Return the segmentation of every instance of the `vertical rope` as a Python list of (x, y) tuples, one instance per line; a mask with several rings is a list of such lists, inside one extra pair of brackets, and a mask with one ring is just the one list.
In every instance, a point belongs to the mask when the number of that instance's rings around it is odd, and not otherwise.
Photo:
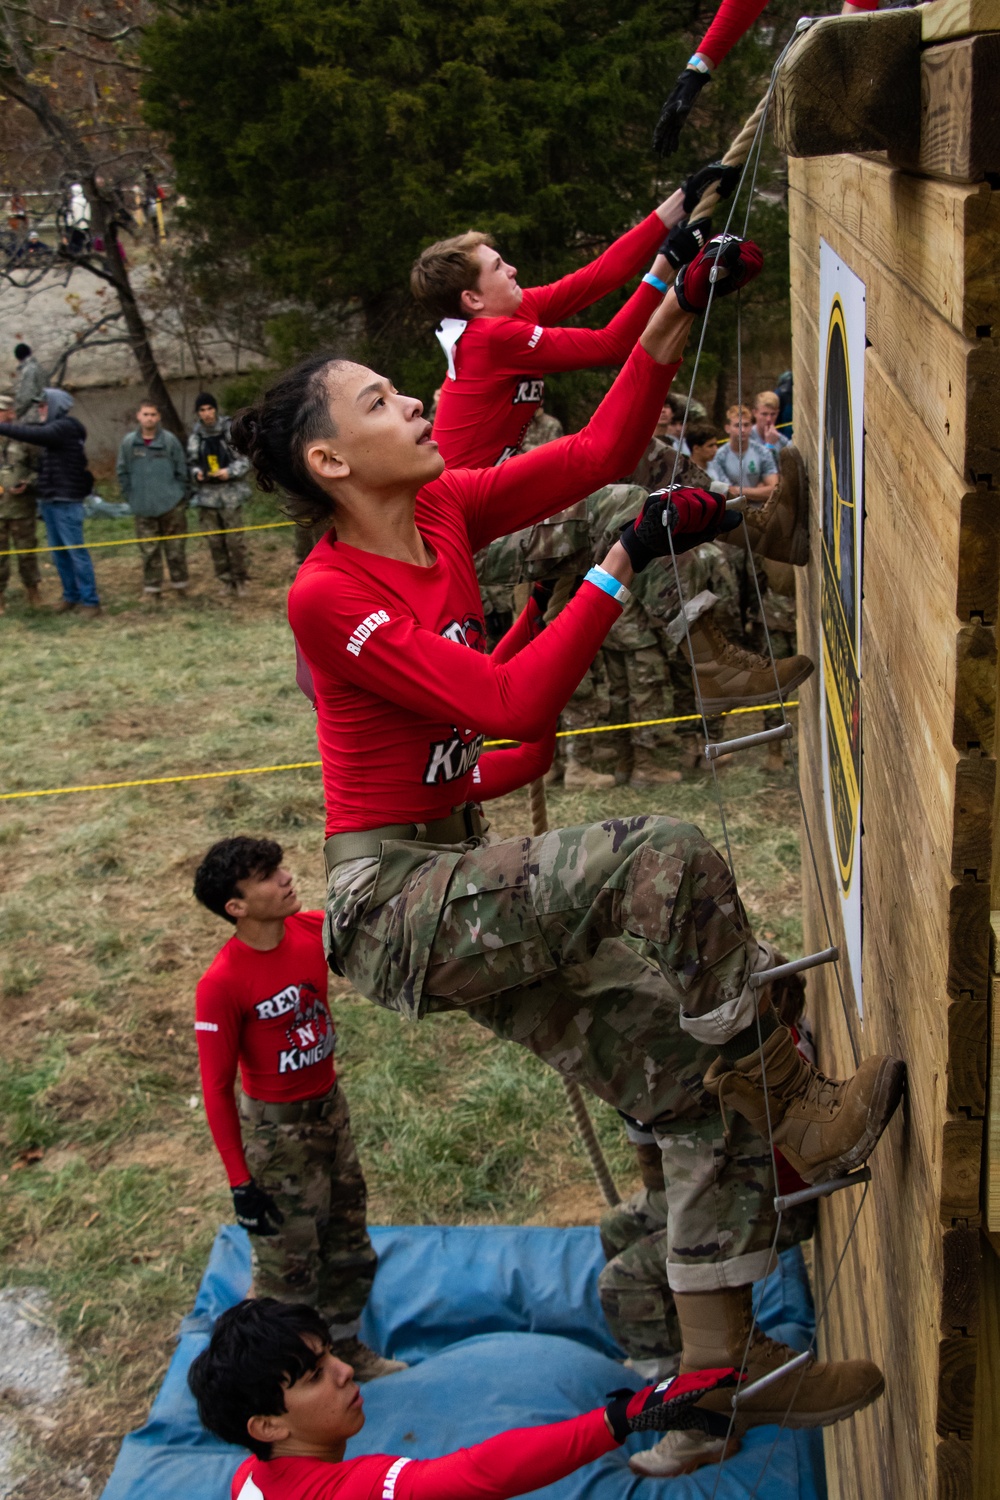
[[(621, 1200), (600, 1145), (585, 1101), (578, 1083), (561, 1074), (569, 1107), (598, 1185), (605, 1202), (610, 1206), (616, 1206)], [(538, 836), (549, 830), (544, 780), (540, 778), (529, 784), (529, 800), (532, 836)]]

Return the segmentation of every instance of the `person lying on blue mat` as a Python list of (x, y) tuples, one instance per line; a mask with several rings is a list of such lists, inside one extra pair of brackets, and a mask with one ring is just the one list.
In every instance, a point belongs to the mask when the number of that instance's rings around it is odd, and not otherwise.
[(328, 1327), (314, 1308), (263, 1298), (246, 1300), (219, 1316), (208, 1347), (192, 1362), (188, 1378), (204, 1426), (223, 1440), (252, 1450), (232, 1479), (232, 1500), (393, 1500), (507, 1500), (552, 1483), (616, 1448), (633, 1432), (696, 1427), (725, 1434), (728, 1417), (696, 1405), (702, 1398), (736, 1384), (740, 1378), (733, 1368), (698, 1370), (639, 1390), (612, 1391), (608, 1405), (564, 1421), (503, 1432), (482, 1443), (432, 1460), (369, 1454), (345, 1461), (345, 1446), (365, 1425), (363, 1399), (351, 1366), (332, 1354)]

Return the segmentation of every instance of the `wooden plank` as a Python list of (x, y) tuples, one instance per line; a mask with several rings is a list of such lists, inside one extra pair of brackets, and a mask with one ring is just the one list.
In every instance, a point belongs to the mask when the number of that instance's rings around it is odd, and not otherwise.
[(979, 1232), (965, 1228), (953, 1228), (946, 1231), (942, 1239), (944, 1267), (941, 1300), (941, 1325), (944, 1330), (972, 1334), (978, 1330), (980, 1313), (981, 1239)]
[(983, 1209), (985, 1227), (991, 1232), (1000, 1234), (1000, 909), (991, 912), (991, 989), (989, 1022), (988, 1026), (989, 1054), (986, 1117), (986, 1151), (984, 1167)]
[(915, 11), (906, 9), (819, 18), (796, 42), (778, 72), (772, 102), (773, 135), (778, 148), (789, 156), (808, 157), (893, 148), (916, 155), (919, 149), (921, 108), (921, 22)]
[(983, 1134), (983, 1121), (952, 1119), (943, 1121), (942, 1140), (942, 1185), (940, 1211), (942, 1222), (947, 1225), (958, 1222), (972, 1226), (979, 1224), (979, 1187)]
[(981, 1304), (978, 1365), (976, 1383), (975, 1429), (973, 1443), (973, 1465), (972, 1484), (964, 1492), (975, 1500), (1000, 1500), (1000, 1464), (997, 1460), (998, 1434), (1000, 1430), (1000, 1258), (984, 1235), (982, 1244)]
[(991, 758), (981, 756), (961, 758), (956, 767), (954, 825), (951, 862), (951, 873), (958, 878), (970, 877), (989, 885), (993, 847), (992, 815), (996, 788), (996, 762)]
[(998, 596), (1000, 592), (1000, 507), (995, 491), (980, 490), (963, 495), (961, 504), (960, 539), (959, 548), (960, 558), (956, 608), (960, 620), (971, 620), (974, 616), (987, 625), (995, 624), (998, 617)]
[(938, 1444), (936, 1452), (936, 1475), (937, 1481), (936, 1500), (968, 1500), (972, 1489), (973, 1469), (973, 1454), (972, 1445), (957, 1439), (949, 1439)]
[(1000, 0), (930, 0), (916, 8), (921, 18), (922, 38), (923, 43), (943, 42), (978, 32), (1000, 30)]
[(902, 283), (933, 306), (968, 338), (991, 337), (994, 324), (1000, 329), (1000, 279), (996, 274), (996, 249), (1000, 233), (1000, 194), (992, 194), (988, 184), (960, 185), (912, 176), (882, 161), (856, 156), (800, 160), (795, 164), (794, 185), (819, 208), (830, 228), (839, 225)]
[(988, 755), (993, 754), (996, 704), (996, 666), (997, 658), (995, 632), (976, 623), (960, 628), (957, 644), (953, 741), (960, 750), (979, 750)]
[(976, 1338), (959, 1335), (943, 1339), (939, 1346), (939, 1397), (937, 1429), (940, 1438), (956, 1437), (970, 1442), (973, 1437), (977, 1343)]
[(981, 1001), (963, 998), (950, 1003), (947, 1010), (948, 1048), (946, 1109), (952, 1114), (968, 1113), (975, 1117), (982, 1117), (986, 1109), (986, 1089), (988, 1038), (988, 1006)]
[[(793, 186), (789, 194), (792, 288), (802, 296), (802, 287), (814, 287), (818, 302), (820, 233), (866, 285), (867, 334), (886, 370), (902, 391), (923, 429), (937, 444), (969, 489), (978, 481), (1000, 487), (1000, 407), (995, 394), (1000, 385), (1000, 339), (968, 339), (942, 316), (939, 307), (919, 298), (840, 224), (826, 224), (819, 208)], [(991, 620), (996, 616), (996, 586), (989, 592), (988, 579), (980, 594)], [(793, 185), (797, 177), (796, 164), (789, 163)], [(992, 500), (988, 507), (996, 514), (1000, 509)]]
[(967, 182), (980, 181), (989, 173), (1000, 171), (1000, 111), (997, 104), (997, 82), (1000, 77), (1000, 33), (984, 34), (926, 49), (921, 58), (919, 146), (904, 143), (887, 147), (894, 163), (934, 176)]

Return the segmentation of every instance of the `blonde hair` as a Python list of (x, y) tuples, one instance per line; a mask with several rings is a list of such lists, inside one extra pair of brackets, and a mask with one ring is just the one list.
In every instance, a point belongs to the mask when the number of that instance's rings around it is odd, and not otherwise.
[(474, 290), (477, 286), (481, 267), (476, 251), (480, 245), (494, 246), (492, 236), (482, 232), (471, 230), (433, 244), (422, 251), (412, 267), (410, 279), (411, 291), (416, 301), (439, 319), (462, 316), (461, 294), (466, 290)]
[(781, 403), (777, 392), (766, 390), (758, 393), (754, 399), (754, 407), (759, 408), (763, 406), (777, 410), (780, 410)]
[(732, 405), (727, 410), (726, 416), (727, 422), (731, 422), (740, 418), (741, 414), (745, 414), (752, 420), (752, 413), (750, 408), (745, 405)]

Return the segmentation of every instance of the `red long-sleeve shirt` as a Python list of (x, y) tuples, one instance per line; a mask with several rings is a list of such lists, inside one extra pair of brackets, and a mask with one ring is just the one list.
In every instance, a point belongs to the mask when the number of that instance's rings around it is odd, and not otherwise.
[[(723, 0), (709, 28), (697, 49), (697, 53), (710, 60), (713, 66), (718, 66), (736, 43), (753, 25), (766, 7), (767, 0)], [(878, 7), (878, 0), (850, 0), (856, 9), (875, 11)]]
[(635, 467), (653, 430), (678, 364), (659, 365), (638, 344), (589, 424), (579, 432), (487, 470), (447, 470), (417, 494), (416, 523), (435, 560), (428, 568), (390, 559), (324, 537), (302, 565), (289, 595), (289, 621), (313, 679), (329, 833), (440, 819), (468, 800), (479, 801), (507, 789), (503, 757), (518, 753), (500, 750), (484, 755), (474, 778), (484, 736), (536, 742), (546, 735), (588, 667), (621, 607), (606, 592), (585, 583), (556, 620), (508, 659), (484, 653), (485, 631), (472, 554), (495, 537), (535, 523)]
[(207, 1121), (232, 1186), (246, 1181), (250, 1174), (245, 1159), (233, 1087), (238, 1065), (244, 1094), (269, 1102), (313, 1098), (325, 1094), (334, 1084), (334, 1028), (328, 1006), (328, 971), (322, 943), (323, 911), (301, 912), (285, 919), (283, 939), (274, 949), (263, 951), (248, 946), (235, 935), (224, 945), (197, 985), (195, 1025)]
[(607, 1426), (602, 1408), (566, 1421), (507, 1431), (484, 1442), (437, 1459), (424, 1460), (371, 1455), (334, 1463), (310, 1458), (246, 1459), (232, 1480), (231, 1500), (509, 1500), (552, 1483), (618, 1447)]
[(490, 467), (515, 453), (544, 395), (544, 375), (560, 371), (620, 364), (625, 360), (662, 296), (651, 284), (643, 283), (603, 329), (569, 328), (551, 326), (620, 287), (650, 263), (666, 232), (655, 211), (590, 263), (550, 285), (525, 289), (517, 314), (510, 317), (478, 317), (468, 321), (452, 351), (455, 374), (444, 379), (432, 433), (449, 467)]

